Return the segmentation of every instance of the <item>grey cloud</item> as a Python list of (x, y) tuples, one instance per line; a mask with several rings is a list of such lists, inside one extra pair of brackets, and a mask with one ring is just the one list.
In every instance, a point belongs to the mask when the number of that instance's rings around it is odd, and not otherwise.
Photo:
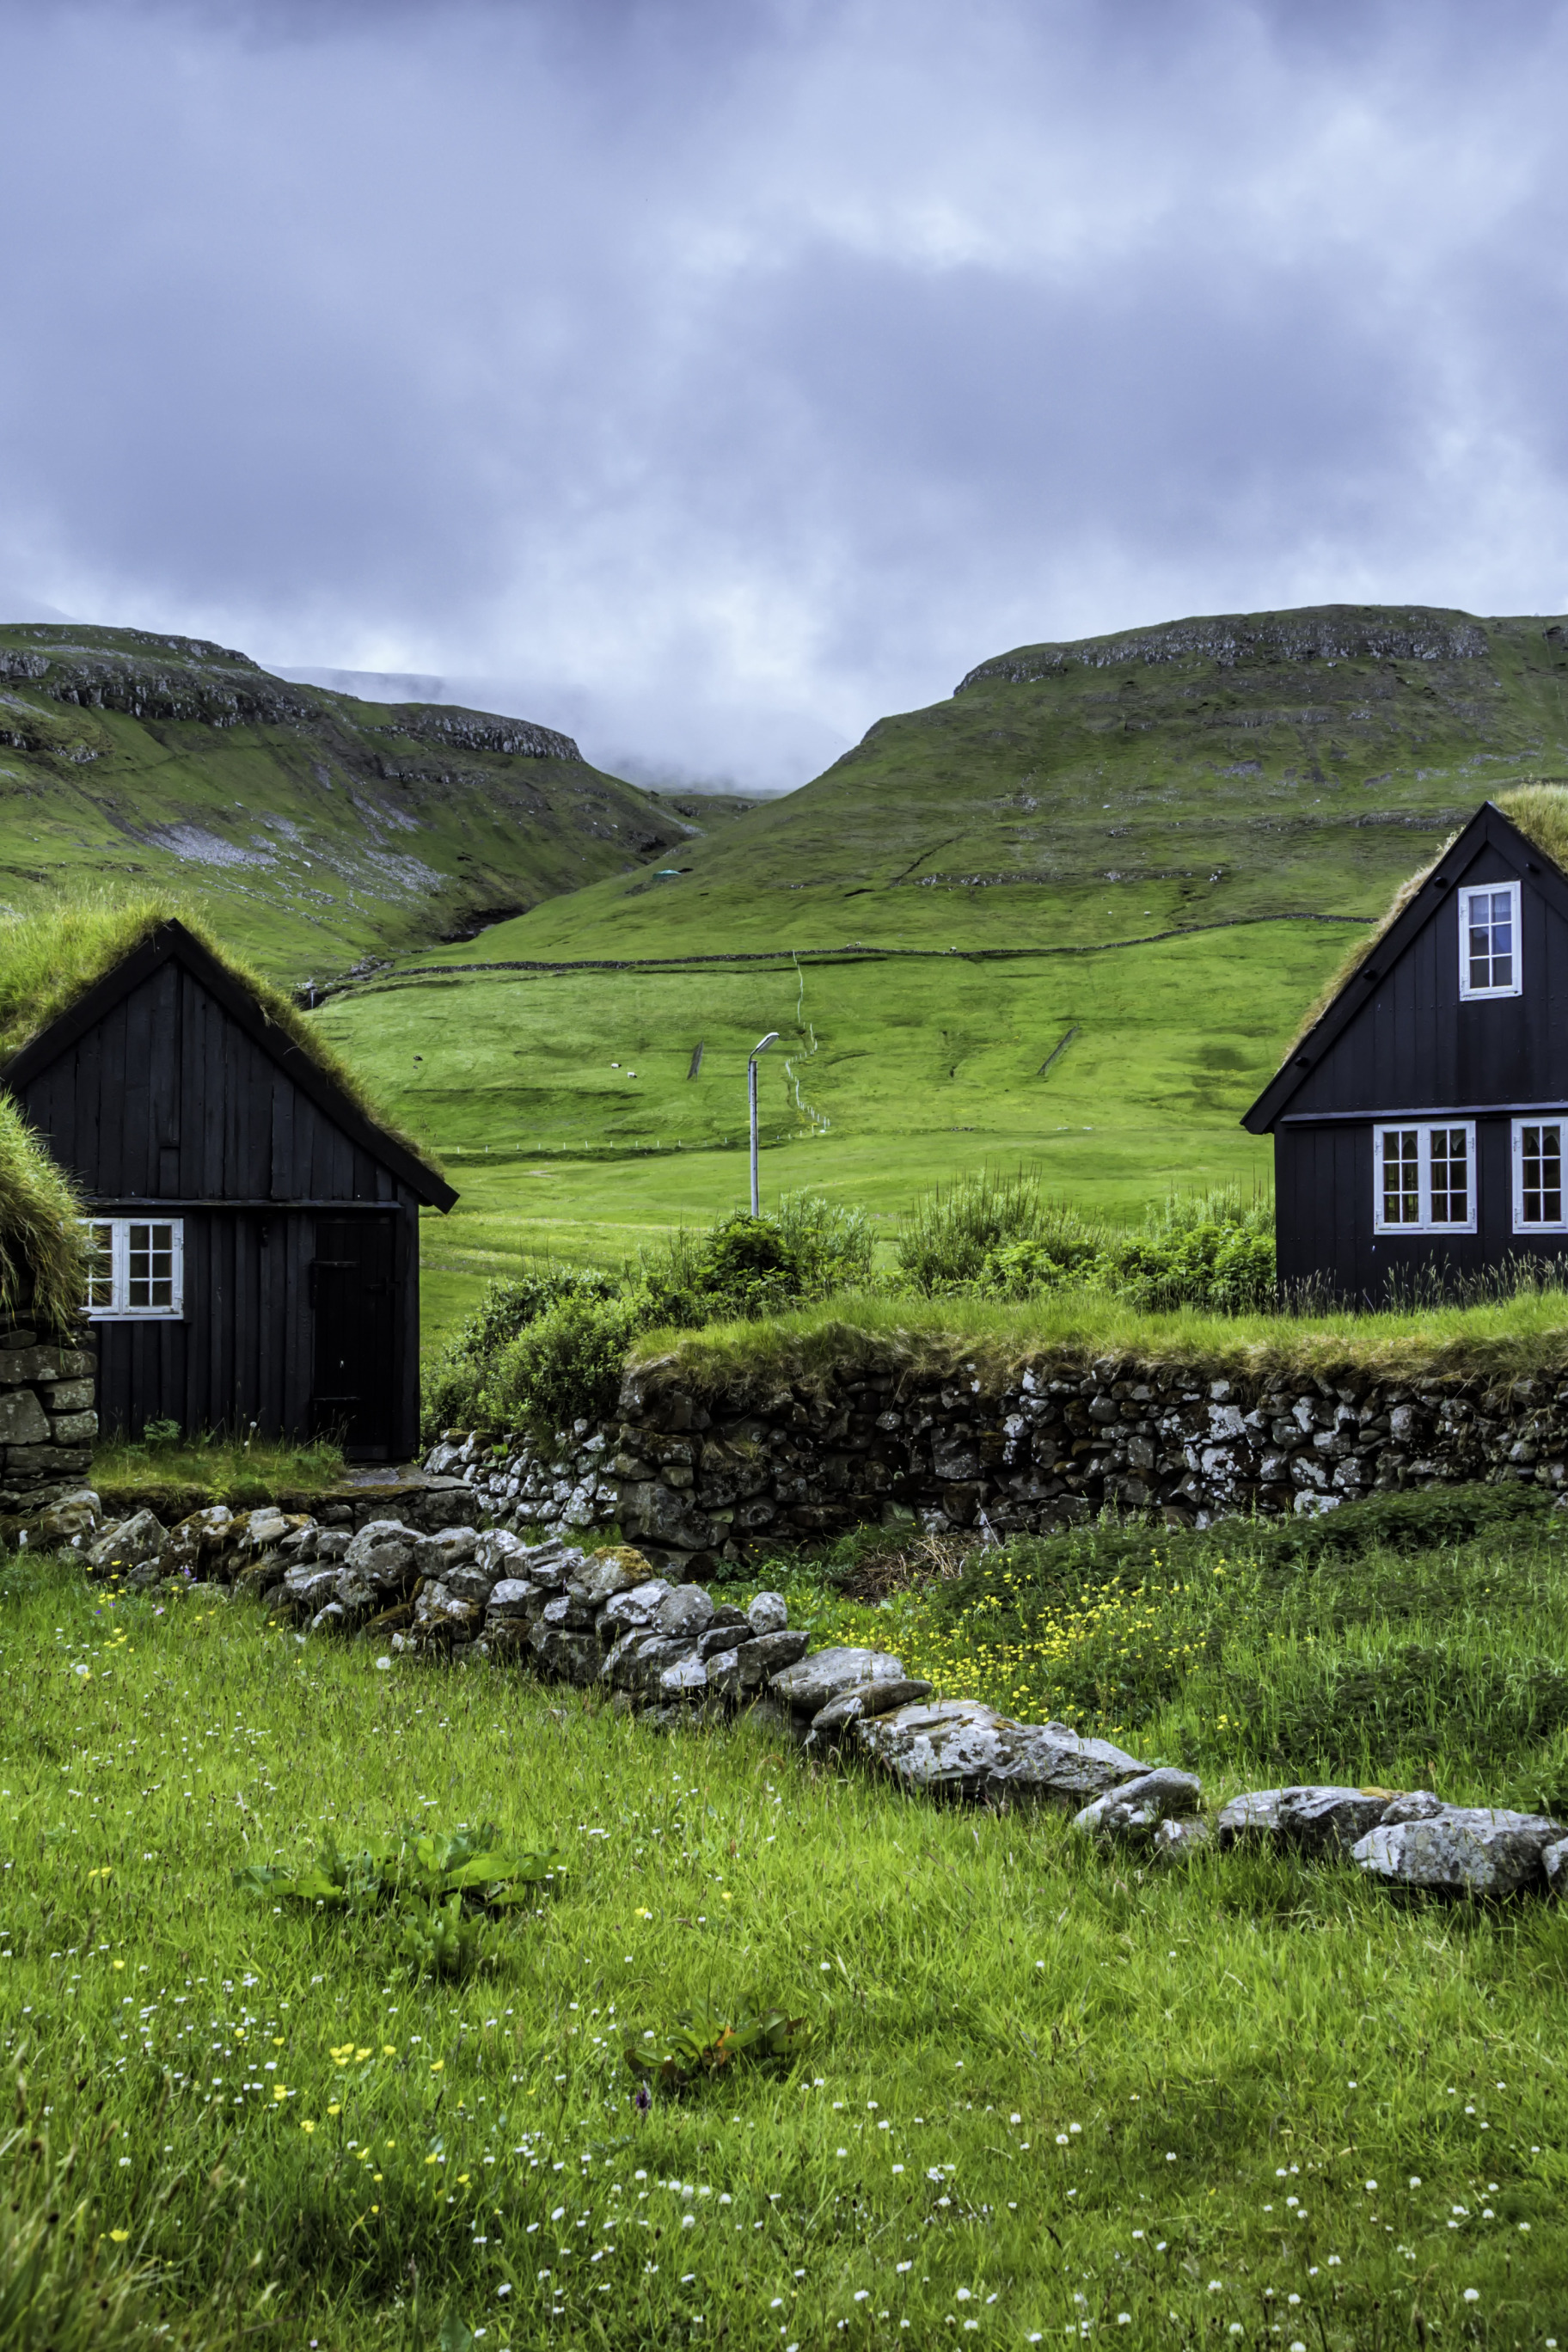
[(0, 580), (33, 609), (200, 630), (286, 666), (419, 674), (570, 730), (603, 762), (777, 786), (804, 780), (882, 711), (936, 698), (973, 663), (1016, 641), (1347, 593), (1543, 610), (1568, 603), (1561, 139), (1568, 8), (1237, 0), (1172, 9), (1162, 0), (855, 0), (855, 5), (615, 0), (24, 6), (0, 0), (8, 88), (24, 92), (0, 156), (9, 265), (0, 355)]

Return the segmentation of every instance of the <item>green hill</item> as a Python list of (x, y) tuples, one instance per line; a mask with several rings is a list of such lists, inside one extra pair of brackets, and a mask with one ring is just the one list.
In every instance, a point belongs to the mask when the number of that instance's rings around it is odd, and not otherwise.
[(1489, 791), (1534, 774), (1568, 772), (1568, 653), (1562, 619), (1486, 619), (1430, 608), (1336, 605), (1289, 613), (1200, 619), (1066, 644), (1024, 647), (980, 664), (944, 702), (879, 722), (823, 776), (669, 859), (679, 877), (622, 876), (487, 934), (484, 952), (498, 957), (681, 953), (700, 938), (712, 948), (838, 947), (849, 942), (961, 946), (1100, 940), (1202, 923), (1288, 914), (1373, 914), (1429, 841), (1462, 820)]
[(275, 678), (242, 655), (202, 641), (126, 629), (0, 626), (0, 898), (20, 907), (52, 885), (124, 880), (179, 892), (245, 954), (280, 981), (321, 980), (366, 959), (473, 932), (481, 923), (689, 845), (696, 825), (683, 812), (584, 764), (572, 738), (522, 721), (441, 705), (380, 705)]
[[(1037, 1162), (1060, 1194), (1122, 1216), (1172, 1187), (1268, 1178), (1269, 1153), (1237, 1124), (1324, 977), (1404, 877), (1489, 793), (1533, 775), (1568, 774), (1568, 655), (1562, 623), (1405, 608), (1336, 607), (1191, 623), (1008, 654), (980, 665), (942, 704), (884, 721), (816, 782), (637, 861), (615, 837), (559, 832), (547, 879), (569, 884), (573, 857), (603, 856), (591, 879), (468, 941), (421, 953), (331, 1002), (317, 1017), (395, 1115), (445, 1154), (464, 1198), (452, 1220), (427, 1227), (428, 1302), (438, 1324), (528, 1247), (612, 1259), (679, 1218), (703, 1218), (744, 1196), (745, 1055), (769, 1028), (782, 1040), (760, 1065), (768, 1192), (812, 1182), (890, 1219), (921, 1186), (981, 1163)], [(462, 719), (441, 709), (403, 714), (316, 696), (363, 751), (400, 744), (394, 765), (434, 758), (421, 726)], [(566, 763), (512, 756), (513, 771), (575, 779), (579, 794), (624, 791)], [(237, 915), (282, 898), (282, 864), (241, 880)], [(413, 847), (434, 866), (447, 803), (426, 783), (429, 833)], [(299, 722), (277, 720), (262, 732), (300, 769)], [(224, 839), (248, 845), (260, 827), (226, 810)], [(378, 939), (395, 935), (395, 901), (381, 900)]]

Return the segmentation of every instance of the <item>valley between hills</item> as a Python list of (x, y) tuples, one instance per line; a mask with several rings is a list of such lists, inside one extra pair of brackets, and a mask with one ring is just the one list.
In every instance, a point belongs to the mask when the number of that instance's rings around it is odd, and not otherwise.
[(0, 893), (13, 907), (82, 884), (171, 891), (278, 982), (328, 992), (316, 1017), (396, 1118), (444, 1155), (463, 1201), (426, 1228), (426, 1317), (435, 1334), (526, 1253), (617, 1261), (680, 1220), (705, 1221), (745, 1194), (745, 1055), (770, 1028), (781, 1040), (760, 1063), (768, 1194), (812, 1184), (889, 1223), (919, 1189), (982, 1165), (1037, 1165), (1050, 1191), (1122, 1219), (1170, 1189), (1268, 1181), (1268, 1152), (1237, 1125), (1317, 989), (1400, 884), (1489, 793), (1568, 772), (1568, 646), (1558, 617), (1482, 618), (1440, 608), (1346, 605), (1193, 620), (993, 656), (930, 708), (886, 718), (814, 782), (766, 803), (647, 793), (587, 765), (572, 740), (538, 724), (435, 704), (378, 705), (273, 677), (238, 652), (143, 631), (0, 627)]

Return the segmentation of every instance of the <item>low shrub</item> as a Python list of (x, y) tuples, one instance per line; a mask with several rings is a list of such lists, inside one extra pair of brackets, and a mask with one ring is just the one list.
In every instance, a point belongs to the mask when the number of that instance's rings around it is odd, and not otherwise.
[(426, 1373), (423, 1420), (427, 1437), (450, 1425), (524, 1428), (546, 1435), (613, 1409), (627, 1348), (639, 1331), (660, 1325), (692, 1330), (710, 1323), (761, 1319), (865, 1284), (870, 1277), (875, 1237), (864, 1213), (804, 1192), (782, 1198), (777, 1211), (759, 1217), (735, 1212), (702, 1233), (679, 1229), (663, 1247), (617, 1273), (540, 1263), (521, 1276), (490, 1282), (477, 1309)]
[(542, 1437), (571, 1427), (576, 1420), (605, 1417), (615, 1407), (626, 1351), (635, 1335), (651, 1319), (639, 1295), (595, 1297), (577, 1290), (559, 1297), (502, 1347), (482, 1372), (478, 1390), (476, 1418), (487, 1427), (525, 1428)]
[(1237, 1185), (1192, 1195), (1171, 1195), (1139, 1231), (1120, 1235), (1089, 1222), (1068, 1205), (1042, 1199), (1037, 1177), (1023, 1170), (1008, 1177), (983, 1171), (933, 1190), (907, 1216), (894, 1247), (901, 1282), (922, 1295), (1024, 1298), (1073, 1286), (1123, 1298), (1142, 1311), (1165, 1312), (1185, 1307), (1226, 1315), (1265, 1311), (1275, 1303), (1274, 1209), (1267, 1198), (1247, 1198)]
[(485, 1418), (480, 1399), (500, 1356), (524, 1331), (565, 1300), (606, 1301), (617, 1298), (623, 1286), (621, 1277), (602, 1270), (569, 1268), (542, 1260), (518, 1276), (499, 1278), (487, 1284), (479, 1306), (425, 1372), (423, 1417), (427, 1436), (448, 1425), (470, 1426)]

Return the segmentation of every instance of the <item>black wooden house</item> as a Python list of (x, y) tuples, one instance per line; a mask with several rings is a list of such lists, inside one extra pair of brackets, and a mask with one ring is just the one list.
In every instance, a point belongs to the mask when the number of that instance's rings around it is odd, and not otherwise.
[(1489, 802), (1417, 881), (1243, 1120), (1249, 1130), (1274, 1134), (1279, 1276), (1286, 1287), (1312, 1279), (1329, 1296), (1366, 1307), (1520, 1260), (1548, 1260), (1568, 1254), (1568, 875), (1526, 830)]
[(163, 920), (15, 1055), (0, 1077), (87, 1200), (97, 1245), (89, 1310), (100, 1349), (99, 1413), (101, 1429), (138, 1436), (151, 1421), (283, 1437), (337, 1436), (354, 1459), (401, 1459), (417, 1445), (420, 1203), (448, 1209), (457, 1196), (434, 1170), (363, 1110), (301, 1030), (176, 920)]

